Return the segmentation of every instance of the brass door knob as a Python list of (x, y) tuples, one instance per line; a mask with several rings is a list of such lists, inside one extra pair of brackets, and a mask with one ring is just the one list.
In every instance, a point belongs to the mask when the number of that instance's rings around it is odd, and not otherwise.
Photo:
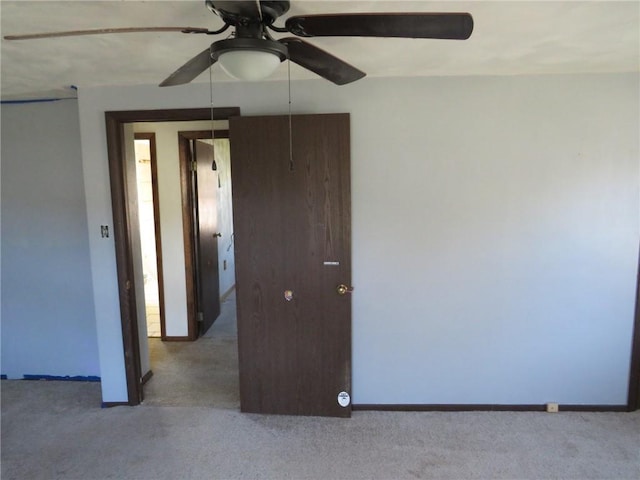
[(336, 287), (336, 291), (338, 295), (342, 296), (352, 292), (354, 287), (350, 287), (344, 284), (340, 284)]

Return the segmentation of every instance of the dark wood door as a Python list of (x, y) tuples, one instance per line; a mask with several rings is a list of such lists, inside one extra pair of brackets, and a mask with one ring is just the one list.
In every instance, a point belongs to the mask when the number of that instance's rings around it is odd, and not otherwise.
[(194, 216), (196, 224), (194, 230), (196, 234), (196, 250), (195, 254), (197, 266), (196, 271), (196, 290), (198, 310), (198, 330), (199, 336), (203, 335), (212, 325), (220, 313), (219, 271), (218, 258), (218, 217), (217, 213), (218, 203), (218, 185), (217, 172), (213, 170), (214, 153), (211, 145), (201, 141), (194, 141), (194, 153), (196, 165), (195, 178), (193, 182), (197, 208)]
[(292, 159), (290, 155), (289, 118), (285, 116), (271, 117), (239, 117), (230, 119), (230, 130), (236, 263), (241, 410), (247, 412), (348, 417), (352, 408), (342, 394), (343, 407), (337, 400), (341, 393), (351, 394), (351, 295), (337, 293), (338, 284), (351, 285), (350, 222), (350, 127), (348, 114), (302, 115), (292, 117)]

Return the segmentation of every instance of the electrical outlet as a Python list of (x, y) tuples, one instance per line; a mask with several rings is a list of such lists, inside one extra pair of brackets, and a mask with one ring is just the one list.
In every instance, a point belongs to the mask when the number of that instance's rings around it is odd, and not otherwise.
[(547, 403), (546, 406), (546, 411), (549, 413), (558, 413), (559, 409), (559, 407), (558, 403)]

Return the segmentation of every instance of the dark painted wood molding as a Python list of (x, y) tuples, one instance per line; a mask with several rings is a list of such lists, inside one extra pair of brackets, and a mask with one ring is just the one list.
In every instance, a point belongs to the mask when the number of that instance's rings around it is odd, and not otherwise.
[[(529, 411), (546, 412), (546, 404), (521, 404), (517, 405), (483, 404), (352, 404), (352, 411), (370, 411), (427, 412), (431, 411), (446, 412), (485, 411)], [(559, 412), (566, 412), (571, 411), (578, 412), (627, 412), (627, 405), (579, 405), (559, 404)]]
[[(212, 113), (210, 108), (192, 109), (109, 111), (105, 112), (105, 120), (113, 222), (113, 233), (114, 237), (123, 344), (127, 387), (128, 405), (136, 405), (141, 402), (143, 393), (141, 384), (140, 359), (137, 316), (136, 311), (136, 294), (133, 279), (133, 264), (131, 256), (131, 241), (129, 231), (130, 214), (128, 210), (124, 134), (124, 124), (136, 122), (193, 121), (211, 119)], [(240, 115), (240, 109), (236, 107), (213, 108), (213, 119), (223, 120)], [(120, 402), (106, 402), (109, 406), (124, 404)]]
[(163, 338), (162, 337), (162, 341), (167, 342), (189, 342), (195, 340), (188, 336), (168, 336)]
[(638, 268), (638, 272), (636, 284), (636, 297), (635, 314), (630, 367), (630, 374), (628, 396), (628, 411), (634, 411), (640, 409), (640, 256), (639, 254)]
[(586, 412), (627, 412), (628, 410), (627, 405), (587, 405), (565, 404), (567, 405), (559, 404), (559, 411)]
[(214, 130), (214, 136), (217, 140), (218, 138), (222, 139), (226, 138), (227, 140), (229, 137), (229, 130)]
[(128, 406), (131, 404), (127, 402), (102, 402), (101, 405), (102, 408), (110, 408), (120, 406)]
[(178, 134), (188, 139), (193, 140), (211, 139), (213, 138), (218, 139), (222, 139), (229, 138), (229, 130), (214, 130), (214, 135), (212, 136), (211, 130), (199, 130), (197, 131), (179, 131)]
[(151, 379), (153, 375), (153, 371), (151, 370), (150, 370), (142, 377), (141, 382), (141, 384), (144, 385)]
[[(189, 140), (205, 140), (209, 139), (214, 138), (211, 134), (211, 130), (191, 130), (184, 132), (178, 132), (178, 135), (185, 138)], [(215, 138), (229, 138), (229, 130), (217, 130), (214, 132)], [(223, 131), (227, 132), (227, 137), (218, 136), (218, 131)]]
[(131, 249), (131, 239), (129, 227), (128, 197), (126, 175), (126, 159), (124, 139), (124, 123), (120, 121), (113, 115), (106, 113), (105, 117), (107, 133), (107, 144), (113, 218), (113, 231), (116, 257), (118, 285), (122, 330), (122, 337), (125, 362), (125, 368), (129, 405), (138, 405), (142, 400), (142, 390), (138, 382), (141, 377), (140, 364), (139, 340), (135, 299), (135, 287)]
[[(144, 122), (187, 121), (211, 120), (211, 108), (196, 108), (194, 109), (175, 109), (116, 111), (108, 111), (104, 113), (121, 123)], [(219, 108), (214, 108), (213, 114), (214, 120), (225, 120), (232, 117), (240, 115), (240, 107), (221, 107)]]

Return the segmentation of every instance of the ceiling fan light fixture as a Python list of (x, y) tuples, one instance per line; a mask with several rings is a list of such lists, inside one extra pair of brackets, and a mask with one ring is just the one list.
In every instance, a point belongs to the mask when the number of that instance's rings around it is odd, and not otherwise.
[(230, 76), (236, 79), (243, 80), (260, 80), (269, 77), (276, 69), (281, 62), (277, 56), (269, 52), (254, 50), (238, 50), (226, 52), (221, 54), (218, 60), (222, 69)]
[(260, 80), (268, 77), (276, 70), (278, 66), (288, 56), (287, 47), (278, 42), (265, 39), (240, 38), (218, 41), (211, 46), (211, 54), (220, 64), (222, 68), (229, 76), (241, 80)]

